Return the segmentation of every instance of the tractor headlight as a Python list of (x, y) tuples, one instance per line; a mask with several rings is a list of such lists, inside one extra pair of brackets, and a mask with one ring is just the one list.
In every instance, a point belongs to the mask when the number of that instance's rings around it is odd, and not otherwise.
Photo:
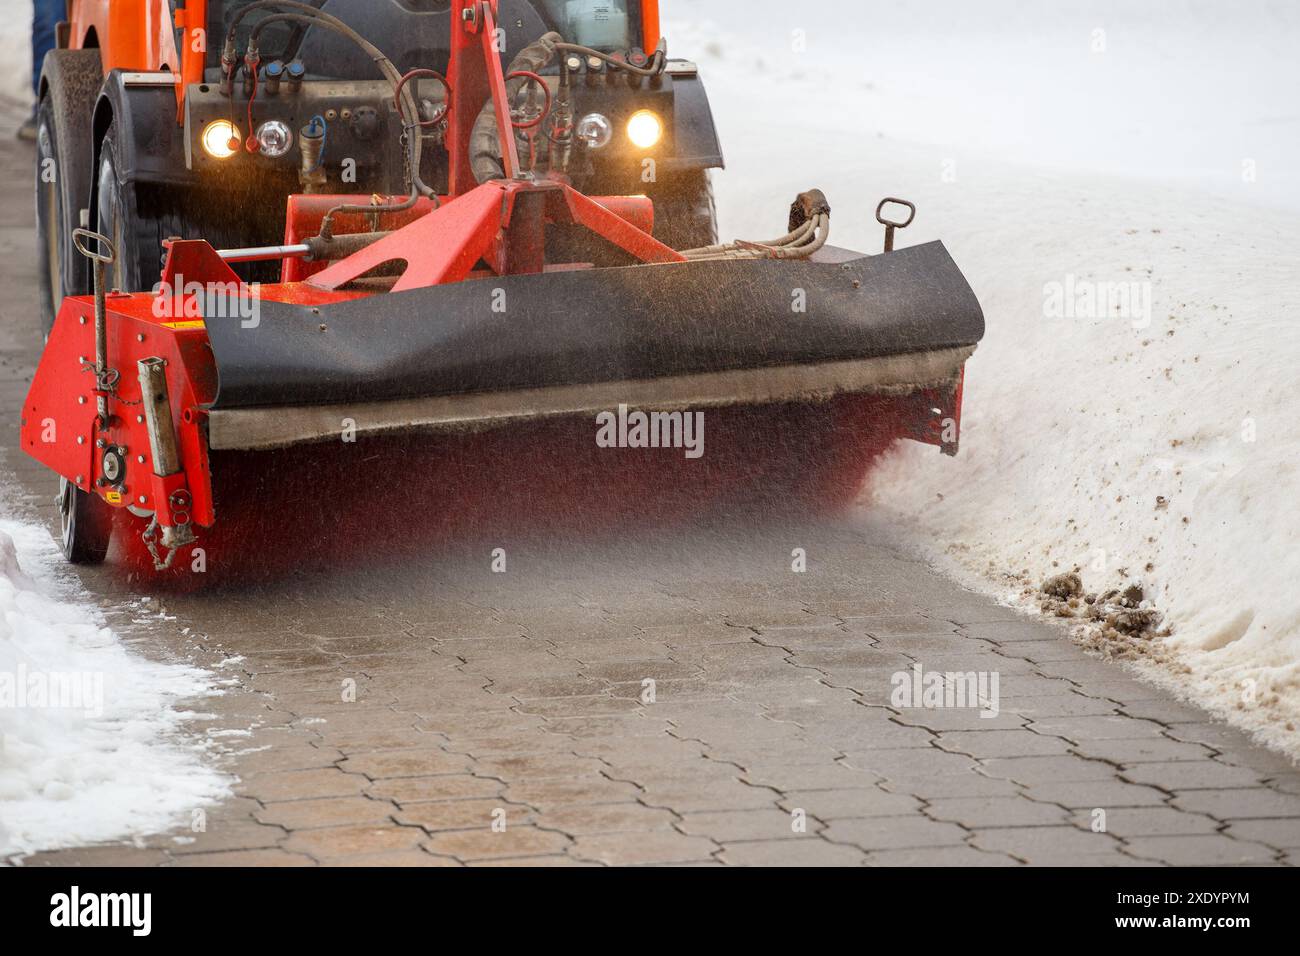
[(627, 129), (627, 134), (631, 142), (640, 149), (647, 150), (653, 147), (659, 143), (663, 134), (663, 122), (657, 114), (649, 110), (640, 110), (632, 115), (628, 122)]
[(289, 127), (284, 123), (278, 120), (270, 120), (263, 123), (258, 129), (256, 134), (261, 154), (271, 158), (280, 158), (288, 153), (293, 143), (293, 134)]
[(240, 142), (240, 136), (238, 130), (226, 118), (210, 122), (204, 129), (201, 135), (201, 143), (206, 153), (214, 159), (223, 160), (228, 158), (238, 151)]
[(590, 113), (583, 117), (578, 123), (575, 130), (576, 135), (589, 149), (597, 150), (609, 145), (613, 135), (613, 127), (608, 117), (599, 113)]

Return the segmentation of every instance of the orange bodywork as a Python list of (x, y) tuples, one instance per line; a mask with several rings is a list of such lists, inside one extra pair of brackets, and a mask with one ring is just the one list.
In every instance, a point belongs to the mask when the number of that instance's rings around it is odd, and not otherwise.
[[(180, 74), (182, 80), (176, 86), (179, 119), (187, 85), (202, 82), (207, 48), (207, 0), (191, 0), (177, 12), (174, 26), (168, 0), (68, 0), (71, 48), (96, 47), (100, 49), (105, 74), (114, 69), (149, 72), (164, 70)], [(652, 52), (660, 38), (659, 0), (642, 0), (643, 48)], [(175, 29), (183, 29), (183, 49), (177, 51)]]
[(660, 37), (660, 27), (659, 0), (642, 0), (643, 49), (648, 52), (652, 52), (658, 44)]
[[(105, 74), (114, 69), (145, 72), (166, 71), (179, 74), (182, 80), (176, 86), (178, 106), (182, 104), (187, 84), (202, 81), (207, 45), (207, 0), (189, 0), (185, 8), (177, 11), (175, 25), (168, 0), (68, 0), (69, 44), (71, 48), (96, 47), (100, 49)], [(177, 51), (175, 31), (183, 29), (183, 50)]]

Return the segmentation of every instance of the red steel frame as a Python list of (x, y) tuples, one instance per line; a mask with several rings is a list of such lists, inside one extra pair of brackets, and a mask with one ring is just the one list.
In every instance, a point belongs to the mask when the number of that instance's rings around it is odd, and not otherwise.
[[(545, 226), (549, 223), (581, 225), (613, 243), (644, 263), (684, 262), (686, 258), (601, 203), (560, 182), (521, 177), (504, 73), (495, 47), (497, 0), (461, 0), (453, 10), (451, 48), (448, 80), (451, 90), (446, 141), (449, 160), (449, 201), (403, 228), (306, 279), (319, 289), (336, 290), (386, 263), (397, 261), (407, 264), (392, 292), (464, 280), (481, 258), (498, 274), (525, 274), (545, 271)], [(480, 110), (491, 96), (506, 178), (478, 184), (470, 167), (469, 140)]]
[[(30, 455), (112, 506), (153, 512), (161, 527), (184, 523), (210, 528), (216, 518), (204, 425), (207, 407), (215, 400), (218, 383), (202, 317), (192, 309), (188, 287), (226, 286), (263, 299), (315, 306), (361, 297), (364, 293), (341, 288), (349, 282), (391, 259), (407, 263), (393, 291), (465, 280), (481, 259), (496, 275), (545, 272), (544, 237), (547, 223), (580, 224), (647, 263), (681, 262), (685, 257), (652, 238), (653, 205), (643, 196), (589, 198), (563, 183), (521, 177), (500, 59), (492, 44), (496, 29), (497, 0), (460, 0), (454, 12), (447, 141), (450, 167), (449, 196), (438, 203), (426, 198), (404, 214), (381, 214), (381, 227), (394, 231), (358, 253), (327, 266), (285, 259), (282, 284), (249, 289), (204, 240), (168, 241), (160, 293), (110, 293), (106, 296), (107, 358), (119, 376), (112, 391), (100, 392), (94, 376), (95, 333), (94, 304), (90, 296), (65, 298), (22, 410), (21, 443)], [(149, 357), (163, 358), (182, 468), (175, 475), (154, 475), (135, 363)], [(494, 105), (506, 178), (479, 185), (470, 168), (468, 142), (475, 119), (490, 96)], [(287, 199), (286, 238), (293, 243), (316, 233), (327, 210), (356, 200), (357, 196), (294, 195)], [(102, 449), (109, 445), (124, 451), (128, 464), (123, 481), (111, 486), (102, 480)], [(367, 229), (367, 214), (338, 216), (338, 231)], [(108, 399), (107, 421), (97, 418), (96, 398)]]
[[(495, 274), (541, 273), (552, 267), (545, 262), (545, 228), (548, 223), (576, 224), (596, 233), (645, 263), (683, 262), (684, 256), (652, 238), (653, 206), (646, 197), (587, 197), (562, 182), (520, 177), (503, 72), (494, 46), (497, 0), (460, 0), (454, 11), (447, 141), (450, 165), (449, 196), (440, 204), (426, 198), (404, 214), (380, 214), (380, 228), (394, 231), (354, 255), (324, 267), (297, 259), (285, 259), (283, 283), (252, 289), (239, 285), (238, 277), (205, 240), (168, 241), (161, 293), (109, 293), (106, 298), (107, 358), (120, 377), (110, 392), (100, 392), (94, 373), (95, 330), (93, 298), (66, 297), (22, 408), (21, 445), (30, 455), (112, 506), (152, 512), (163, 527), (186, 523), (210, 528), (216, 517), (205, 433), (206, 408), (215, 400), (218, 382), (202, 316), (192, 312), (188, 286), (236, 285), (240, 294), (314, 307), (365, 296), (343, 286), (388, 261), (407, 263), (393, 291), (461, 281), (481, 274), (473, 271), (480, 260)], [(154, 476), (136, 366), (139, 359), (163, 358), (182, 470), (170, 476)], [(494, 106), (506, 177), (478, 185), (469, 167), (469, 130), (490, 95)], [(316, 233), (327, 210), (358, 197), (313, 195), (288, 198), (286, 238), (291, 244)], [(123, 450), (128, 464), (124, 480), (113, 486), (103, 481), (101, 449), (106, 444)], [(951, 394), (920, 395), (931, 415), (937, 407), (960, 421), (961, 382)], [(375, 229), (365, 213), (337, 217), (339, 232)], [(946, 446), (933, 421), (909, 437)], [(96, 397), (108, 399), (107, 421), (97, 417)]]

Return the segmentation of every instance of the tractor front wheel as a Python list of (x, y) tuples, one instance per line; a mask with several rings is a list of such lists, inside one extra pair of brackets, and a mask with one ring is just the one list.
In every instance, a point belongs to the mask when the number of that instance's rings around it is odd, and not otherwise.
[(696, 170), (676, 176), (650, 193), (655, 205), (654, 236), (669, 247), (678, 250), (700, 248), (716, 244), (718, 236), (713, 188), (708, 170)]
[(112, 241), (117, 256), (110, 270), (109, 283), (112, 288), (128, 292), (139, 292), (152, 290), (159, 280), (162, 266), (163, 240), (172, 235), (180, 235), (179, 231), (167, 231), (163, 223), (142, 213), (138, 206), (135, 184), (120, 182), (116, 126), (111, 124), (101, 144), (96, 186), (97, 230)]
[(91, 192), (92, 111), (103, 78), (99, 50), (53, 50), (46, 59), (42, 80), (43, 90), (37, 114), (37, 143), (35, 176), (42, 333), (48, 336), (64, 296), (89, 292), (88, 271), (84, 259), (73, 250), (72, 233), (81, 223), (81, 212)]

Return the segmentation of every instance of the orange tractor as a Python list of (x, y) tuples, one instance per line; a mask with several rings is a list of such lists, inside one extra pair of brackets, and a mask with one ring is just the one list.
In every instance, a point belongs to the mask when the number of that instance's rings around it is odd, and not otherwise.
[[(718, 243), (709, 175), (723, 161), (707, 98), (694, 63), (669, 57), (653, 0), (71, 0), (59, 47), (45, 60), (38, 128), (38, 193), (48, 342), (22, 411), (22, 447), (59, 474), (64, 551), (72, 562), (103, 560), (115, 530), (133, 530), (159, 572), (178, 566), (177, 555), (215, 545), (218, 525), (249, 507), (247, 497), (285, 496), (258, 534), (302, 548), (343, 519), (318, 519), (327, 501), (346, 512), (367, 489), (398, 503), (402, 518), (384, 534), (405, 535), (414, 514), (461, 508), (487, 484), (464, 460), (466, 442), (497, 442), (502, 430), (566, 431), (639, 496), (677, 484), (786, 498), (790, 479), (835, 502), (857, 487), (873, 453), (900, 436), (957, 451), (963, 366), (984, 332), (980, 305), (940, 242), (893, 250), (894, 220), (875, 210), (886, 229), (885, 254), (869, 256), (829, 245), (830, 203), (815, 189), (797, 197), (777, 239)], [(509, 457), (535, 491), (552, 456), (535, 444)], [(222, 483), (253, 455), (257, 480)], [(442, 471), (452, 461), (465, 481), (455, 494)], [(771, 468), (777, 455), (794, 456), (795, 468)], [(559, 467), (560, 482), (587, 481)], [(688, 453), (657, 470), (685, 442)]]

